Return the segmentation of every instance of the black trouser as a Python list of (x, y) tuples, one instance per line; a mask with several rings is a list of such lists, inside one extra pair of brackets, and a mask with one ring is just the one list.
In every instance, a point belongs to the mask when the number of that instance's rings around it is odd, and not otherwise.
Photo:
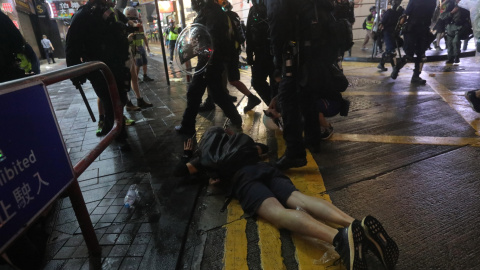
[[(252, 66), (251, 77), (252, 75), (251, 84), (252, 86), (266, 104), (269, 105), (273, 97), (277, 95), (278, 89), (278, 84), (273, 76), (274, 71), (273, 56), (267, 54), (255, 53), (255, 61)], [(267, 78), (269, 78), (270, 84), (267, 82)]]
[[(425, 52), (429, 45), (428, 42), (428, 34), (429, 30), (428, 26), (419, 26), (413, 25), (408, 32), (404, 34), (404, 49), (406, 58), (415, 62), (414, 76), (419, 76), (421, 72), (420, 65), (425, 57)], [(415, 55), (418, 57), (414, 58), (414, 56)]]
[(177, 40), (170, 40), (169, 43), (170, 59), (170, 61), (173, 61), (174, 52), (176, 41)]
[(293, 77), (283, 77), (279, 84), (278, 95), (278, 101), (282, 109), (282, 115), (284, 127), (283, 135), (286, 145), (285, 157), (286, 156), (290, 158), (305, 157), (306, 154), (302, 134), (303, 133), (302, 116), (300, 111), (298, 89), (297, 79)]
[[(108, 131), (113, 127), (114, 121), (114, 109), (112, 101), (108, 89), (108, 85), (106, 79), (100, 71), (96, 71), (89, 74), (88, 78), (92, 85), (97, 95), (100, 99), (104, 108), (105, 112), (104, 129)], [(122, 108), (126, 104), (127, 100), (127, 91), (130, 86), (130, 70), (125, 67), (113, 67), (109, 66), (115, 78)], [(124, 126), (122, 129), (122, 134), (124, 131)]]
[(210, 95), (215, 103), (221, 108), (234, 125), (241, 127), (242, 123), (242, 119), (233, 103), (229, 98), (228, 93), (224, 91), (224, 87), (222, 84), (222, 75), (224, 68), (222, 63), (214, 60), (213, 63), (208, 66), (206, 71), (195, 75), (194, 76), (187, 92), (187, 107), (183, 115), (182, 124), (181, 122), (182, 127), (188, 130), (192, 130), (195, 129), (196, 116), (197, 116), (199, 107), (207, 86), (210, 88)]

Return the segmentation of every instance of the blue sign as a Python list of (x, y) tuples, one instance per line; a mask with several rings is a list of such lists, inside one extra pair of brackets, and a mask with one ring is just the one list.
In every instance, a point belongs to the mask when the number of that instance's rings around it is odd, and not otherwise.
[(36, 216), (42, 213), (74, 179), (73, 169), (60, 132), (45, 86), (37, 81), (35, 85), (22, 86), (22, 89), (9, 89), (0, 91), (0, 228), (0, 253), (11, 242), (34, 220)]

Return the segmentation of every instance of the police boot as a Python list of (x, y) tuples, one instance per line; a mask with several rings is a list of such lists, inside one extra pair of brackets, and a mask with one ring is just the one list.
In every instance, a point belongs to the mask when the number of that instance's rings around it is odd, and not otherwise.
[(377, 67), (381, 72), (388, 71), (388, 69), (384, 66), (386, 61), (386, 53), (383, 53), (382, 56), (381, 60), (378, 66)]
[(138, 107), (143, 108), (148, 108), (153, 106), (154, 105), (146, 101), (142, 98), (138, 98), (137, 101), (137, 103)]
[(127, 105), (126, 103), (126, 107), (125, 105), (127, 111), (139, 111), (142, 109), (139, 107), (134, 105), (131, 101), (132, 100), (128, 100)]
[(252, 94), (249, 96), (248, 97), (248, 102), (246, 106), (244, 108), (244, 113), (246, 113), (251, 110), (256, 106), (260, 104), (261, 102), (261, 100), (256, 96)]
[(395, 80), (398, 76), (400, 70), (406, 65), (407, 61), (407, 59), (405, 58), (398, 58), (396, 62), (398, 62), (397, 63), (393, 69), (391, 74), (391, 78)]
[(206, 111), (210, 111), (215, 109), (215, 105), (212, 99), (213, 98), (208, 97), (207, 98), (204, 102), (200, 104), (198, 111), (201, 112)]

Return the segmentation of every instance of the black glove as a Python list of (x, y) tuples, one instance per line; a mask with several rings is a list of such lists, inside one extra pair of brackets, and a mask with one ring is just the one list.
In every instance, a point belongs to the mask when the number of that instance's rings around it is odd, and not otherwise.
[(83, 85), (81, 84), (86, 83), (87, 78), (86, 75), (82, 75), (77, 77), (71, 78), (71, 80), (73, 85), (75, 85), (78, 89), (78, 86)]

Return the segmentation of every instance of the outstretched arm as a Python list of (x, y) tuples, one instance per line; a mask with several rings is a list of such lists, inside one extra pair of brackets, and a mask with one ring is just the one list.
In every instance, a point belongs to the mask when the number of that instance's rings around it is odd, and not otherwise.
[(175, 166), (174, 173), (175, 176), (184, 176), (197, 173), (198, 171), (197, 167), (193, 164), (196, 164), (198, 159), (193, 159), (193, 161), (191, 161), (191, 160), (193, 156), (193, 151), (194, 147), (192, 139), (191, 138), (184, 142), (184, 154), (181, 158), (180, 162)]

